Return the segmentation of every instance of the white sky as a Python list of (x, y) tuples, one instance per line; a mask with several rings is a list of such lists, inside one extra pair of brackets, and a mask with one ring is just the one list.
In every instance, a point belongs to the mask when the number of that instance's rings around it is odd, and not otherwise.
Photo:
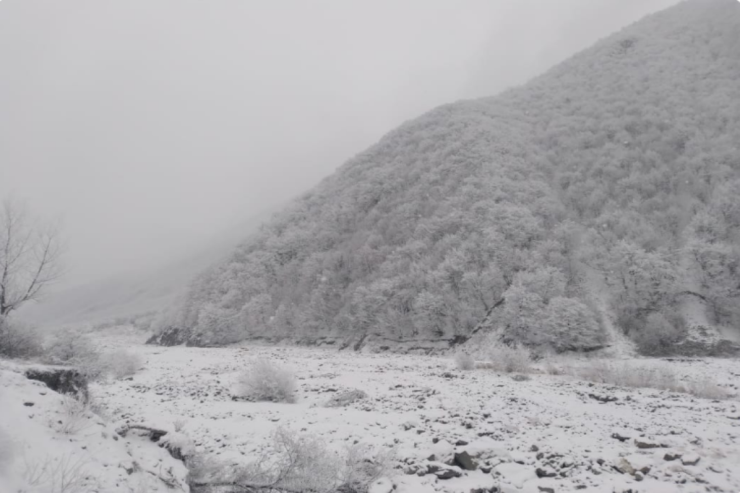
[(12, 194), (23, 199), (40, 215), (62, 219), (67, 243), (68, 285), (174, 260), (241, 221), (302, 193), (396, 125), (435, 106), (463, 98), (491, 95), (510, 85), (521, 83), (557, 62), (649, 12), (674, 4), (677, 0), (5, 0), (0, 3), (0, 198)]

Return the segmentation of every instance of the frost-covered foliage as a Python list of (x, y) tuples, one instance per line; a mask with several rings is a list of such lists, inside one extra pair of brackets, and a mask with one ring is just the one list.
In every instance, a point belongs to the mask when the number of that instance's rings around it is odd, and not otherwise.
[(486, 360), (483, 367), (500, 372), (509, 373), (525, 373), (531, 370), (532, 358), (531, 352), (526, 347), (520, 346), (511, 347), (503, 344), (495, 343), (489, 345), (485, 348)]
[(595, 360), (570, 370), (570, 372), (581, 378), (589, 381), (633, 388), (649, 388), (691, 394), (698, 397), (716, 400), (730, 397), (729, 392), (708, 379), (694, 380), (681, 380), (675, 369), (666, 364), (660, 364), (650, 363), (640, 364), (599, 360)]
[(34, 327), (11, 320), (5, 316), (0, 316), (0, 356), (11, 358), (32, 358), (41, 355), (43, 351), (43, 338), (41, 333)]
[(48, 341), (44, 356), (45, 361), (51, 364), (71, 365), (77, 367), (88, 375), (89, 377), (96, 378), (103, 373), (103, 363), (99, 352), (88, 335), (80, 330), (70, 329), (62, 329), (55, 333)]
[(475, 359), (469, 354), (464, 352), (459, 352), (455, 354), (454, 359), (457, 368), (461, 370), (471, 370), (475, 369), (476, 365)]
[(297, 433), (285, 428), (279, 428), (273, 433), (270, 445), (256, 462), (245, 464), (226, 463), (213, 456), (195, 456), (189, 463), (191, 473), (190, 484), (201, 485), (238, 487), (245, 490), (304, 491), (329, 493), (341, 491), (360, 493), (367, 493), (374, 482), (388, 474), (393, 455), (391, 451), (383, 452), (363, 444), (356, 444), (337, 451), (329, 448), (324, 440), (314, 435)]
[(605, 298), (624, 332), (649, 347), (670, 344), (681, 325), (671, 315), (688, 295), (703, 301), (714, 323), (738, 326), (740, 302), (738, 193), (740, 189), (740, 48), (740, 5), (735, 1), (686, 2), (649, 18), (599, 43), (524, 86), (495, 97), (440, 107), (386, 135), (380, 142), (348, 162), (238, 248), (228, 260), (206, 271), (193, 283), (179, 310), (165, 324), (192, 330), (196, 344), (223, 344), (254, 336), (314, 340), (322, 336), (361, 340), (376, 337), (390, 340), (466, 338), (481, 328), (502, 327), (508, 338), (532, 346), (547, 346), (559, 351), (593, 349), (608, 342), (593, 297)]
[(292, 372), (277, 365), (266, 359), (260, 358), (255, 360), (240, 374), (237, 385), (237, 394), (241, 397), (257, 401), (265, 401), (295, 403), (296, 399), (296, 392), (297, 388), (295, 378)]
[(143, 367), (143, 359), (138, 355), (129, 351), (119, 350), (105, 353), (103, 357), (107, 371), (113, 378), (118, 379), (134, 375), (138, 371)]
[(117, 379), (133, 375), (143, 366), (143, 361), (140, 356), (125, 350), (119, 350), (104, 352), (99, 351), (88, 334), (80, 330), (74, 329), (63, 329), (54, 334), (47, 343), (43, 358), (47, 363), (74, 366), (92, 380), (110, 377)]

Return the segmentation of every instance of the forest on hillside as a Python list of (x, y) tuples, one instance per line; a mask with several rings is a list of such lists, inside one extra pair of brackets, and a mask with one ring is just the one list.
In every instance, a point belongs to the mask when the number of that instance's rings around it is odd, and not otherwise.
[(557, 351), (594, 349), (610, 343), (609, 318), (646, 353), (662, 353), (684, 338), (691, 322), (683, 308), (689, 299), (700, 305), (703, 324), (740, 332), (740, 47), (740, 3), (727, 0), (693, 0), (651, 16), (595, 45), (522, 87), (486, 99), (454, 103), (436, 109), (386, 135), (379, 143), (353, 158), (236, 249), (229, 259), (200, 274), (178, 305), (161, 320), (160, 326), (189, 329), (196, 344), (225, 344), (253, 337), (313, 340), (323, 337), (354, 341), (376, 338), (391, 341), (418, 339), (463, 340), (480, 331), (497, 330), (503, 340)]

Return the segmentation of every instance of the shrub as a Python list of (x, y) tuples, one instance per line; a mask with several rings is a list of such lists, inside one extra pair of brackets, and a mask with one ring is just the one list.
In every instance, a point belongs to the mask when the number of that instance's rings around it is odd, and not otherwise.
[(133, 375), (143, 367), (143, 359), (138, 355), (125, 350), (121, 350), (106, 353), (103, 358), (106, 372), (116, 379), (124, 378)]
[(507, 346), (500, 343), (496, 343), (487, 348), (487, 361), (483, 367), (506, 373), (526, 373), (531, 369), (532, 357), (530, 350), (522, 346)]
[(44, 358), (47, 363), (74, 366), (88, 378), (92, 380), (98, 379), (104, 375), (106, 371), (106, 364), (101, 355), (88, 336), (78, 330), (73, 330), (67, 329), (58, 332), (54, 335), (47, 346), (45, 353)]
[(260, 358), (251, 363), (249, 368), (240, 375), (238, 382), (237, 394), (241, 397), (257, 401), (287, 402), (291, 404), (295, 402), (296, 383), (294, 375), (289, 371), (278, 366), (266, 359)]
[(69, 435), (74, 435), (90, 426), (92, 417), (91, 404), (91, 400), (79, 400), (69, 396), (62, 396), (61, 412), (62, 416), (56, 423), (57, 430), (61, 433)]
[(697, 380), (682, 382), (673, 368), (666, 365), (625, 363), (619, 364), (602, 360), (594, 360), (583, 366), (574, 369), (576, 376), (588, 381), (631, 388), (649, 388), (680, 393), (687, 393), (701, 398), (716, 399), (725, 399), (731, 396), (729, 392), (708, 379)]
[(679, 324), (670, 322), (665, 316), (660, 313), (651, 313), (645, 320), (640, 328), (633, 331), (630, 335), (637, 345), (639, 352), (644, 355), (655, 356), (670, 354), (673, 346), (679, 342), (685, 335), (685, 328)]
[(27, 461), (23, 470), (22, 476), (27, 485), (33, 488), (33, 491), (40, 491), (52, 493), (90, 493), (98, 490), (95, 479), (88, 470), (89, 461), (82, 456), (76, 456), (72, 454), (65, 454), (58, 457), (46, 457), (42, 459)]
[(454, 360), (456, 365), (458, 369), (467, 371), (475, 369), (475, 359), (470, 355), (466, 353), (462, 352), (455, 353)]
[(249, 464), (235, 464), (210, 456), (197, 455), (188, 460), (190, 484), (202, 487), (227, 485), (241, 490), (337, 492), (367, 493), (372, 485), (388, 472), (393, 452), (378, 452), (370, 447), (356, 444), (341, 450), (331, 450), (321, 438), (307, 434), (298, 434), (283, 428), (279, 428), (271, 435), (271, 440), (262, 457)]
[(43, 353), (43, 338), (40, 332), (34, 327), (16, 322), (11, 323), (7, 317), (0, 317), (0, 355), (9, 358), (31, 358), (39, 356)]

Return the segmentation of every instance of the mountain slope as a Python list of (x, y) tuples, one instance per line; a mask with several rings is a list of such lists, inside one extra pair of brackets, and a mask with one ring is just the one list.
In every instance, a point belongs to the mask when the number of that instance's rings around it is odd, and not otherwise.
[[(607, 330), (612, 320), (646, 352), (660, 352), (686, 337), (688, 324), (738, 327), (740, 292), (740, 149), (740, 4), (733, 0), (692, 0), (647, 18), (602, 41), (522, 87), (488, 98), (443, 106), (405, 124), (350, 161), (272, 221), (255, 238), (241, 245), (228, 260), (204, 272), (191, 286), (182, 305), (166, 325), (187, 329), (194, 344), (222, 344), (252, 337), (288, 338), (306, 342), (328, 337), (359, 345), (372, 341), (388, 345), (411, 340), (463, 341), (478, 331), (498, 330), (502, 339), (563, 351), (603, 347), (615, 337)], [(700, 317), (690, 320), (683, 309), (688, 300), (700, 301)]]

